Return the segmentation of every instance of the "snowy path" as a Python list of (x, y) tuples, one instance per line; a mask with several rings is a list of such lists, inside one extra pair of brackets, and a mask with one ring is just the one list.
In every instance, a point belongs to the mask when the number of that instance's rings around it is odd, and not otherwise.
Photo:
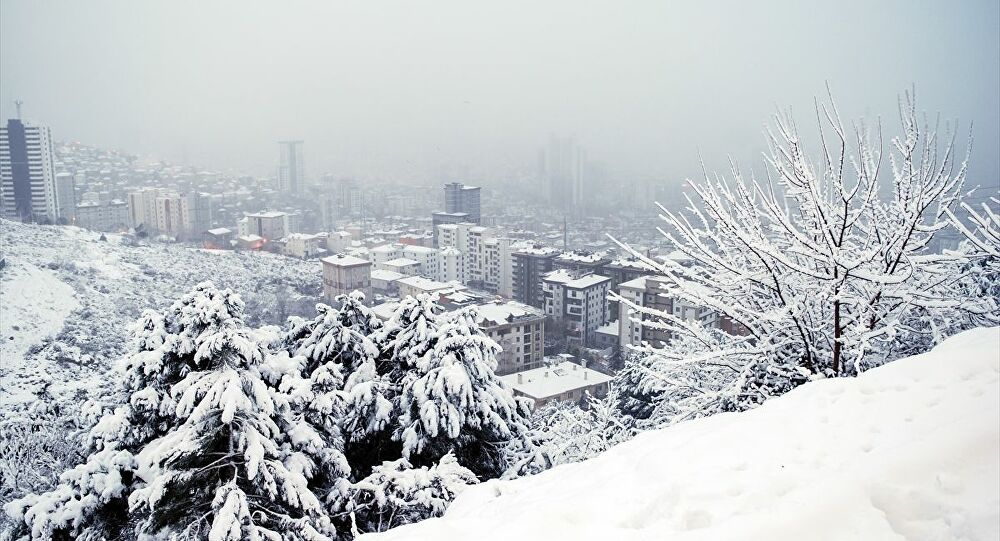
[(367, 540), (424, 539), (447, 540), (478, 539), (708, 540), (779, 539), (996, 540), (1000, 533), (1000, 328), (975, 330), (950, 339), (930, 353), (898, 361), (854, 378), (810, 383), (751, 412), (715, 416), (644, 434), (588, 462), (558, 467), (535, 477), (509, 482), (492, 481), (465, 491), (443, 517), (361, 538)]
[(31, 396), (21, 396), (25, 378), (36, 375), (36, 367), (26, 366), (25, 354), (30, 347), (59, 332), (70, 313), (79, 305), (72, 288), (57, 278), (52, 272), (17, 258), (9, 257), (0, 277), (0, 359), (0, 405), (20, 401)]

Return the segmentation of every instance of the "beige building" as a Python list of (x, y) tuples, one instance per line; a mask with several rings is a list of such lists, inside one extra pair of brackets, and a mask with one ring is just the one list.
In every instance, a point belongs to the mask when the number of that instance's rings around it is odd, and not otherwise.
[(515, 301), (483, 304), (477, 307), (478, 314), (477, 323), (486, 334), (500, 345), (503, 351), (498, 355), (496, 373), (502, 375), (537, 368), (542, 364), (544, 353), (544, 330), (545, 316), (540, 310)]
[(371, 278), (371, 263), (367, 260), (344, 254), (337, 254), (322, 259), (323, 273), (324, 296), (328, 302), (334, 302), (337, 296), (357, 290), (364, 293), (368, 302), (372, 301)]

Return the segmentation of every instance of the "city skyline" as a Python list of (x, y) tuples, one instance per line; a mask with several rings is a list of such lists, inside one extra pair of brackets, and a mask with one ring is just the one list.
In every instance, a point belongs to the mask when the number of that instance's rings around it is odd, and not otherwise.
[[(828, 81), (846, 118), (881, 116), (887, 128), (896, 128), (896, 97), (915, 84), (921, 110), (954, 121), (963, 136), (971, 123), (976, 142), (969, 180), (975, 184), (996, 185), (1000, 162), (990, 151), (1000, 145), (997, 6), (984, 1), (948, 6), (929, 3), (887, 3), (807, 7), (787, 3), (779, 20), (742, 5), (667, 7), (638, 2), (628, 16), (605, 6), (585, 4), (568, 11), (564, 5), (527, 6), (399, 5), (385, 18), (384, 10), (355, 5), (307, 3), (240, 11), (224, 5), (87, 3), (29, 3), (16, 0), (2, 4), (0, 108), (4, 118), (13, 117), (13, 99), (25, 100), (25, 119), (50, 126), (60, 137), (179, 163), (272, 176), (278, 165), (272, 146), (276, 140), (306, 140), (310, 173), (415, 183), (457, 180), (474, 183), (534, 174), (537, 151), (551, 136), (575, 138), (592, 159), (605, 163), (616, 179), (647, 178), (672, 183), (700, 175), (702, 158), (709, 170), (725, 170), (728, 156), (754, 166), (766, 144), (760, 128), (779, 104), (789, 106), (803, 125), (813, 123), (812, 96), (823, 96)], [(30, 63), (15, 44), (28, 40), (29, 20), (41, 20), (75, 47), (74, 53), (45, 42), (34, 43)], [(818, 29), (826, 34), (852, 36), (834, 48), (806, 47)], [(178, 41), (166, 30), (190, 19), (192, 38)], [(468, 170), (467, 178), (443, 179), (445, 170)], [(552, 40), (545, 29), (554, 24), (563, 30), (561, 40)], [(910, 25), (892, 24), (900, 10), (908, 11)], [(762, 25), (780, 24), (781, 33), (761, 32)], [(869, 50), (892, 50), (877, 60), (867, 56)], [(158, 60), (158, 70), (143, 69), (150, 57)], [(448, 23), (460, 16), (466, 26)], [(707, 35), (692, 28), (713, 28)]]

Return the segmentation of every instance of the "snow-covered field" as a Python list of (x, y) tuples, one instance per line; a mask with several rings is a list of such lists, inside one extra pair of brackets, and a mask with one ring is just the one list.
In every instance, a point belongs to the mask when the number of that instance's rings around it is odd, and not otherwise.
[(1000, 534), (1000, 328), (971, 330), (948, 340), (929, 353), (894, 362), (854, 378), (812, 382), (746, 413), (718, 415), (643, 434), (587, 462), (560, 466), (536, 476), (514, 481), (492, 481), (467, 489), (442, 517), (362, 538), (373, 540), (559, 539), (630, 540), (679, 539), (718, 540), (751, 539), (870, 540), (997, 540)]
[(208, 252), (192, 246), (152, 243), (130, 246), (115, 234), (100, 241), (100, 233), (67, 226), (36, 226), (0, 220), (6, 266), (0, 273), (0, 415), (26, 404), (52, 381), (47, 391), (57, 398), (76, 396), (98, 388), (107, 369), (126, 349), (131, 324), (145, 308), (163, 309), (199, 282), (208, 280), (241, 293), (255, 324), (277, 323), (281, 316), (276, 299), (278, 294), (300, 301), (285, 303), (286, 315), (312, 307), (321, 295), (321, 266), (317, 261), (304, 261), (263, 253)]

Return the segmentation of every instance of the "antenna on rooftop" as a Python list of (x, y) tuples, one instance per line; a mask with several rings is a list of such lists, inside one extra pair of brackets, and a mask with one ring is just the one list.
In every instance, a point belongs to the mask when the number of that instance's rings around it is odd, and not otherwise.
[(23, 102), (22, 100), (15, 100), (14, 102), (16, 110), (16, 116), (18, 120), (22, 120), (22, 112), (21, 114)]

